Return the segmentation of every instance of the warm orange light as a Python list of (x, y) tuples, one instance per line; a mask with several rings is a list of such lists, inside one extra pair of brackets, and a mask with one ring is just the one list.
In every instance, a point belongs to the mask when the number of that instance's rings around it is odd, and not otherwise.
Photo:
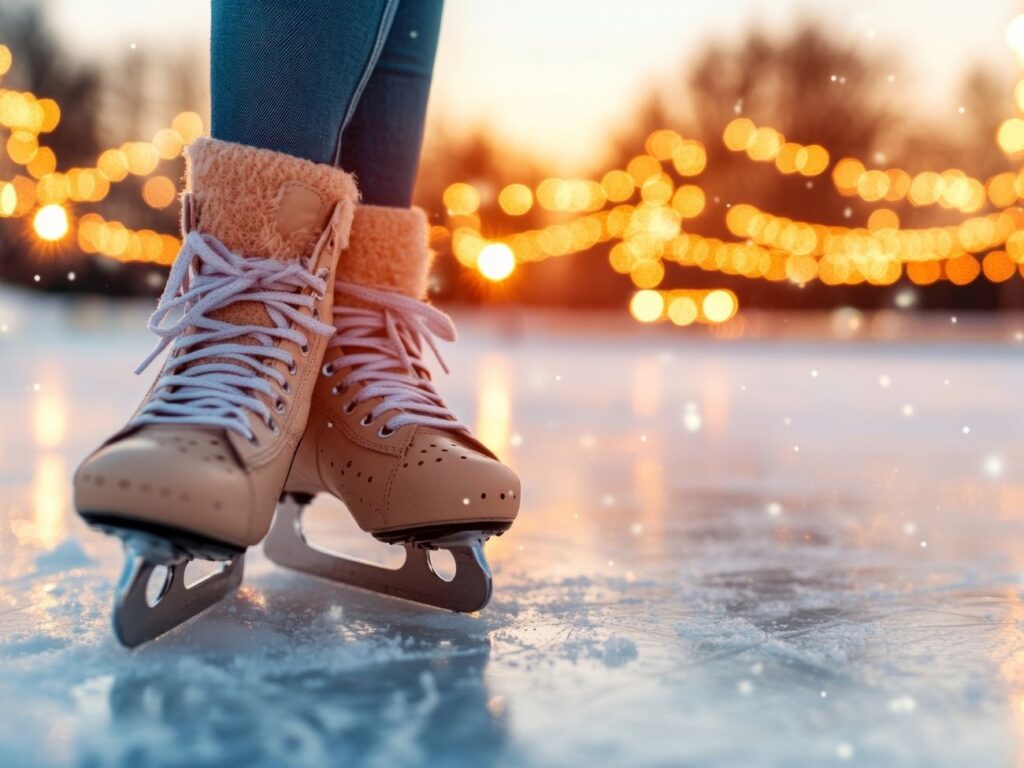
[(738, 303), (734, 294), (730, 290), (718, 289), (710, 292), (705, 296), (702, 305), (703, 313), (708, 320), (714, 323), (721, 323), (731, 318), (736, 312), (738, 308)]
[(468, 184), (460, 182), (449, 185), (443, 193), (443, 202), (452, 215), (461, 216), (470, 215), (476, 212), (480, 204), (480, 196), (476, 188)]
[(33, 226), (36, 233), (41, 239), (48, 241), (59, 241), (67, 234), (69, 227), (67, 212), (62, 206), (55, 204), (48, 204), (38, 210), (33, 220)]
[(479, 254), (477, 261), (477, 268), (484, 277), (491, 281), (498, 282), (505, 280), (511, 275), (515, 268), (516, 262), (514, 254), (510, 247), (504, 243), (490, 243), (483, 247)]
[(173, 182), (167, 176), (154, 176), (146, 181), (142, 191), (143, 198), (147, 205), (153, 208), (160, 209), (167, 207), (176, 199), (177, 191)]
[(664, 309), (664, 297), (656, 290), (640, 290), (635, 293), (630, 302), (629, 309), (632, 316), (638, 321), (648, 323), (654, 322), (660, 318)]
[(518, 216), (523, 215), (531, 209), (533, 204), (533, 195), (531, 190), (527, 185), (515, 183), (504, 187), (499, 194), (498, 201), (501, 208), (507, 215)]

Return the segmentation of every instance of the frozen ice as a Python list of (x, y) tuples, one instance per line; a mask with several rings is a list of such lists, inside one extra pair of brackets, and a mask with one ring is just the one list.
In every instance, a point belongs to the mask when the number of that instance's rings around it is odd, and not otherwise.
[[(143, 328), (148, 303), (65, 302), (0, 291), (0, 362), (0, 766), (283, 765), (578, 766), (918, 766), (1011, 765), (1021, 761), (1024, 670), (1022, 370), (1012, 324), (941, 316), (928, 340), (873, 342), (712, 340), (673, 329), (640, 329), (614, 316), (491, 313), (458, 315), (461, 340), (447, 355), (455, 375), (440, 380), (454, 407), (524, 477), (524, 509), (515, 528), (487, 545), (497, 584), (493, 603), (477, 615), (456, 615), (326, 583), (275, 567), (254, 549), (240, 593), (165, 637), (132, 652), (117, 646), (109, 627), (110, 603), (123, 555), (118, 542), (87, 530), (72, 513), (68, 478), (81, 457), (124, 421), (149, 381), (129, 373), (152, 345)], [(314, 540), (357, 555), (385, 560), (389, 552), (358, 532), (338, 503), (317, 499), (307, 521)]]

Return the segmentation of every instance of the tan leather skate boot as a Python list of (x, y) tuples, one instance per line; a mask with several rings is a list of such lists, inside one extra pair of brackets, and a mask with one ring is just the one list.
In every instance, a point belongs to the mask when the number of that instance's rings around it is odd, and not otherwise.
[[(340, 170), (274, 152), (202, 138), (188, 148), (187, 190), (182, 198), (184, 243), (149, 327), (162, 338), (139, 372), (168, 346), (172, 349), (159, 376), (127, 425), (85, 460), (74, 477), (75, 508), (90, 525), (124, 538), (129, 557), (115, 607), (115, 630), (122, 643), (132, 646), (156, 636), (212, 604), (240, 583), (243, 552), (265, 536), (308, 417), (308, 406), (329, 338), (334, 276), (339, 253), (347, 244), (357, 193), (353, 178)], [(193, 557), (226, 561), (223, 572), (186, 589), (184, 567)], [(145, 596), (147, 582), (158, 564), (169, 567), (157, 604)]]
[[(281, 564), (354, 585), (460, 611), (478, 610), (490, 598), (491, 578), (481, 549), (484, 539), (506, 531), (516, 517), (520, 501), (520, 483), (514, 472), (504, 465), (461, 424), (436, 391), (423, 359), (424, 343), (436, 353), (432, 336), (453, 342), (455, 330), (450, 318), (423, 301), (430, 260), (423, 211), (360, 206), (356, 212), (348, 251), (343, 255), (335, 288), (334, 325), (338, 331), (329, 343), (321, 376), (315, 388), (308, 425), (286, 485), (286, 496), (265, 547), (268, 556)], [(360, 527), (384, 542), (406, 544), (407, 557), (402, 569), (392, 570), (334, 556), (306, 545), (301, 534), (301, 509), (316, 493), (330, 493), (344, 502)], [(447, 548), (455, 556), (457, 569), (454, 581), (444, 581), (432, 570), (426, 549)]]

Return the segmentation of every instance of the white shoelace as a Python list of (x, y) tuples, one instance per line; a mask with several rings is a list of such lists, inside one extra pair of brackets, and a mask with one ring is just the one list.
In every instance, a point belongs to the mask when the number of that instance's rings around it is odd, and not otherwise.
[(430, 380), (428, 370), (422, 358), (422, 341), (426, 342), (444, 371), (449, 372), (434, 342), (434, 337), (449, 341), (455, 341), (455, 326), (446, 314), (423, 302), (391, 291), (374, 289), (339, 280), (335, 285), (335, 295), (346, 294), (372, 307), (335, 306), (333, 312), (337, 332), (328, 344), (328, 348), (345, 348), (343, 355), (324, 366), (324, 374), (330, 376), (339, 368), (351, 369), (333, 389), (333, 394), (339, 394), (358, 382), (366, 382), (345, 406), (350, 411), (361, 403), (374, 398), (381, 398), (364, 420), (367, 425), (389, 410), (400, 412), (385, 423), (378, 432), (383, 438), (405, 425), (412, 424), (469, 432), (446, 405)]
[[(148, 328), (161, 339), (135, 372), (140, 373), (176, 338), (175, 349), (149, 399), (129, 426), (160, 423), (208, 425), (230, 429), (251, 440), (255, 438), (249, 424), (249, 413), (256, 413), (269, 425), (275, 425), (270, 409), (258, 393), (280, 403), (271, 385), (272, 380), (286, 394), (290, 389), (285, 375), (267, 363), (279, 360), (295, 370), (294, 356), (277, 345), (281, 340), (290, 340), (304, 349), (308, 347), (309, 334), (331, 336), (333, 327), (299, 310), (313, 308), (326, 289), (326, 275), (314, 275), (300, 262), (246, 257), (233, 253), (214, 236), (193, 231), (187, 235)], [(209, 317), (209, 313), (242, 301), (262, 304), (274, 326), (234, 324)], [(167, 316), (180, 308), (183, 315), (174, 323), (164, 328)], [(309, 287), (316, 296), (301, 291)]]

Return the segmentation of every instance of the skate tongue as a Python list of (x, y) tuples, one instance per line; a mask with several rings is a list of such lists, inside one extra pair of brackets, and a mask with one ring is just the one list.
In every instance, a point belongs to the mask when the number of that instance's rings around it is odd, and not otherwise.
[[(358, 194), (353, 177), (339, 169), (277, 152), (201, 137), (187, 149), (185, 226), (214, 236), (230, 250), (244, 256), (288, 261), (310, 257), (337, 204), (344, 201), (357, 202)], [(340, 228), (338, 249), (346, 247), (349, 220)]]

